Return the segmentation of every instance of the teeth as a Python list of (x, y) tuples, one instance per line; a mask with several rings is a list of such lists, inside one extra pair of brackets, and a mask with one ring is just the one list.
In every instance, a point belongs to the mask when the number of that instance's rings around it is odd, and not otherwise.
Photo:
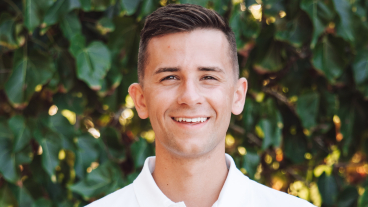
[(181, 122), (196, 123), (200, 122), (204, 122), (208, 119), (205, 117), (199, 117), (197, 118), (174, 118), (176, 121)]

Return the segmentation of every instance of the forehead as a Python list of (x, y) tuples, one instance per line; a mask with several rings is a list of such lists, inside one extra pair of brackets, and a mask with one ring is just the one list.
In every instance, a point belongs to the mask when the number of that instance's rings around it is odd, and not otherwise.
[(229, 44), (223, 32), (215, 29), (197, 29), (189, 32), (183, 32), (168, 34), (156, 37), (154, 37), (149, 41), (147, 49), (147, 64), (145, 68), (145, 74), (149, 75), (156, 69), (160, 67), (177, 67), (185, 69), (206, 66), (214, 66), (223, 68), (227, 71), (232, 73), (232, 67), (229, 49)]

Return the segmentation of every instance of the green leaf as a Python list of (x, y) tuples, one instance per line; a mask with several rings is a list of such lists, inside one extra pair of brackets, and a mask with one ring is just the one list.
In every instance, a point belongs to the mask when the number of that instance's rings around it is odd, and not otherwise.
[(18, 174), (16, 169), (16, 165), (15, 156), (13, 152), (12, 154), (12, 148), (13, 148), (11, 139), (10, 137), (8, 138), (4, 138), (0, 139), (0, 171), (4, 178), (8, 181), (14, 183), (18, 180)]
[(14, 49), (18, 48), (18, 44), (19, 45), (14, 35), (15, 25), (15, 21), (11, 18), (10, 14), (6, 13), (2, 13), (0, 17), (0, 45), (3, 46), (4, 46), (10, 49)]
[(20, 116), (21, 115), (17, 115), (15, 116), (14, 116), (8, 121), (10, 129), (11, 129), (14, 135), (14, 140), (13, 151), (16, 152), (17, 152), (27, 145), (31, 139), (31, 133), (25, 122), (24, 117)]
[(247, 98), (244, 105), (243, 116), (242, 120), (246, 130), (250, 130), (254, 128), (256, 123), (257, 114), (258, 110), (256, 103), (251, 98)]
[(129, 0), (120, 0), (122, 7), (127, 13), (129, 15), (130, 15), (134, 14), (137, 9), (139, 4), (141, 0), (133, 0), (135, 1)]
[(52, 25), (56, 23), (66, 15), (69, 10), (69, 0), (57, 0), (48, 10), (45, 15), (44, 22), (47, 25)]
[(260, 162), (260, 157), (255, 150), (251, 149), (247, 149), (247, 153), (243, 156), (243, 166), (246, 170), (248, 174), (248, 176), (252, 179), (254, 179), (254, 176), (257, 170), (257, 168)]
[(11, 186), (10, 186), (17, 200), (18, 206), (21, 207), (27, 207), (32, 206), (32, 205), (34, 202), (33, 198), (32, 198), (27, 189), (23, 186), (20, 187), (13, 185)]
[(87, 48), (82, 48), (83, 44), (75, 41), (77, 37), (77, 41), (81, 39), (78, 35), (73, 38), (71, 44), (72, 44), (70, 49), (72, 54), (73, 54), (77, 61), (77, 77), (82, 80), (86, 82), (89, 87), (94, 90), (101, 90), (103, 80), (111, 65), (111, 58), (109, 49), (101, 42), (92, 42)]
[(106, 17), (101, 18), (97, 23), (96, 26), (97, 30), (99, 30), (102, 35), (104, 35), (115, 30), (115, 26), (111, 19)]
[(331, 176), (326, 175), (326, 174), (324, 171), (323, 174), (319, 177), (317, 182), (318, 188), (322, 198), (322, 203), (327, 206), (333, 206), (337, 198), (338, 188), (335, 178), (331, 175)]
[(67, 39), (72, 40), (73, 37), (78, 34), (81, 34), (81, 25), (77, 16), (74, 12), (70, 12), (64, 16), (63, 17), (60, 21), (60, 27), (64, 35)]
[(76, 81), (75, 68), (75, 63), (74, 59), (69, 52), (65, 51), (60, 51), (62, 52), (57, 53), (56, 67), (59, 78), (58, 88), (60, 91), (65, 93), (69, 91), (74, 85)]
[(301, 9), (305, 11), (309, 16), (312, 21), (314, 29), (313, 30), (313, 34), (312, 38), (311, 47), (314, 48), (317, 42), (320, 35), (324, 32), (325, 28), (333, 19), (335, 15), (335, 14), (333, 10), (330, 5), (325, 5), (326, 1), (304, 0), (302, 0), (300, 4)]
[(69, 189), (83, 196), (88, 198), (102, 194), (106, 194), (114, 190), (118, 187), (118, 183), (120, 179), (120, 173), (116, 166), (110, 162), (105, 162), (90, 173), (88, 174), (86, 178), (79, 182), (69, 187)]
[(300, 47), (310, 38), (310, 34), (305, 31), (310, 31), (313, 29), (308, 21), (306, 21), (305, 15), (302, 14), (290, 21), (289, 21), (285, 18), (277, 20), (275, 24), (276, 24), (276, 27), (277, 31), (275, 37), (275, 39), (282, 41), (288, 42), (289, 43), (295, 47)]
[(296, 112), (298, 115), (301, 121), (304, 128), (309, 129), (317, 125), (317, 121), (318, 111), (319, 107), (320, 97), (318, 93), (312, 92), (313, 93), (309, 93), (301, 95), (298, 98), (296, 106)]
[(24, 11), (24, 24), (32, 33), (34, 29), (40, 25), (43, 19), (44, 15), (47, 10), (54, 2), (53, 0), (26, 0), (22, 1), (25, 2), (23, 7)]
[(236, 39), (237, 47), (238, 49), (243, 48), (246, 43), (251, 40), (256, 38), (259, 34), (261, 30), (260, 24), (261, 23), (256, 20), (253, 17), (251, 13), (247, 11), (245, 12), (241, 11), (240, 6), (241, 5), (237, 5), (232, 11), (233, 11), (230, 18), (229, 23), (229, 24), (233, 31)]
[(78, 94), (76, 93), (71, 94), (71, 93), (64, 94), (62, 93), (58, 93), (53, 96), (54, 104), (59, 108), (57, 109), (61, 111), (65, 109), (75, 112), (77, 114), (82, 114), (84, 110), (85, 105), (85, 101), (83, 97), (78, 96)]
[(53, 77), (55, 70), (54, 64), (51, 57), (37, 51), (31, 51), (27, 54), (23, 54), (23, 48), (19, 48), (15, 53), (14, 58), (13, 70), (11, 75), (5, 85), (5, 91), (10, 101), (14, 107), (19, 107), (21, 108), (27, 105), (29, 100), (34, 93), (36, 86), (45, 84), (49, 80)]
[(364, 207), (368, 206), (368, 187), (366, 187), (364, 192), (360, 197), (359, 196), (358, 207)]
[(29, 144), (19, 151), (15, 153), (15, 158), (16, 166), (23, 164), (27, 164), (32, 162), (33, 158), (33, 154), (31, 145)]
[[(358, 200), (359, 194), (357, 190), (354, 186), (349, 186), (347, 187), (339, 193), (337, 200), (337, 206), (340, 207), (349, 207), (354, 205), (354, 204)], [(356, 207), (356, 204), (355, 205)]]
[(336, 26), (336, 31), (338, 35), (342, 37), (346, 40), (351, 42), (355, 42), (354, 35), (354, 31), (355, 17), (354, 19), (355, 14), (352, 12), (352, 8), (347, 0), (333, 0), (337, 14), (339, 15), (339, 20), (337, 25)]
[(322, 43), (318, 44), (313, 50), (313, 54), (312, 63), (316, 69), (318, 71), (325, 75), (330, 83), (335, 83), (336, 79), (341, 76), (347, 64), (346, 59), (344, 52), (344, 42), (340, 39), (330, 36), (329, 39), (326, 35), (323, 39)]
[(357, 54), (353, 62), (352, 69), (353, 67), (354, 77), (355, 81), (357, 85), (363, 84), (364, 82), (368, 82), (368, 50), (366, 49), (364, 50), (360, 50)]
[(125, 155), (126, 151), (125, 149), (126, 147), (121, 143), (121, 139), (117, 130), (111, 127), (101, 128), (101, 140), (102, 138), (106, 147), (104, 150), (105, 151), (117, 161), (121, 162), (125, 160), (126, 156)]
[(159, 3), (158, 0), (144, 0), (143, 3), (142, 8), (140, 12), (139, 17), (143, 18), (144, 17), (150, 14), (157, 9), (158, 3)]
[(147, 152), (147, 141), (144, 139), (140, 137), (138, 141), (134, 142), (130, 147), (131, 149), (131, 153), (134, 160), (134, 164), (135, 168), (138, 168), (144, 165), (145, 160), (148, 156), (146, 152)]
[(208, 0), (180, 0), (180, 3), (185, 4), (194, 4), (199, 5), (203, 7), (206, 7), (208, 2)]
[(218, 13), (223, 16), (226, 12), (231, 4), (231, 1), (229, 0), (214, 0), (212, 1), (214, 5), (214, 10)]
[(52, 202), (49, 200), (42, 198), (39, 199), (35, 202), (33, 203), (32, 207), (52, 207)]
[(82, 8), (84, 11), (90, 11), (92, 7), (92, 1), (88, 0), (79, 0)]
[(13, 205), (16, 204), (16, 200), (9, 187), (9, 184), (5, 183), (1, 186), (0, 191), (0, 206), (8, 207)]
[(86, 133), (86, 134), (79, 135), (77, 139), (77, 144), (78, 150), (76, 156), (76, 162), (75, 167), (76, 175), (81, 178), (83, 178), (84, 177), (86, 173), (86, 169), (90, 166), (92, 162), (96, 161), (99, 155), (97, 144), (97, 140), (91, 136), (92, 135)]
[(299, 136), (285, 135), (284, 138), (283, 143), (284, 141), (284, 147), (285, 157), (286, 157), (292, 161), (292, 162), (297, 164), (302, 163), (305, 159), (304, 155), (307, 153), (307, 143), (305, 139), (303, 137)]
[(43, 116), (38, 122), (39, 122), (37, 127), (34, 132), (34, 136), (37, 141), (42, 147), (43, 152), (42, 155), (42, 166), (47, 173), (48, 173), (50, 177), (54, 175), (55, 175), (55, 169), (57, 165), (58, 167), (59, 162), (58, 155), (62, 145), (62, 137), (50, 127), (49, 119)]

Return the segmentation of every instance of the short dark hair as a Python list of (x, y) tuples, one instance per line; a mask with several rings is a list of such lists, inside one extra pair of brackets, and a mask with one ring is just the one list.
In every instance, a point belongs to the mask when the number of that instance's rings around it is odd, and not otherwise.
[(148, 56), (147, 52), (147, 48), (149, 40), (154, 37), (172, 33), (191, 31), (202, 28), (217, 29), (224, 33), (229, 43), (230, 56), (233, 62), (233, 68), (237, 79), (239, 75), (239, 70), (235, 35), (226, 21), (219, 14), (214, 11), (197, 5), (187, 4), (170, 4), (155, 11), (146, 18), (145, 23), (140, 35), (140, 42), (138, 56), (138, 78), (140, 83), (142, 83), (144, 75), (144, 71)]

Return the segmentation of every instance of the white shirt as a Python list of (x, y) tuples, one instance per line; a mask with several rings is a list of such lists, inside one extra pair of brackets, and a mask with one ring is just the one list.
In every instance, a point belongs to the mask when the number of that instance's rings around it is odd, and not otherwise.
[[(214, 203), (212, 207), (287, 207), (313, 207), (313, 205), (304, 200), (288, 194), (273, 189), (251, 180), (236, 168), (234, 161), (227, 153), (226, 156), (226, 162), (229, 169), (228, 175), (219, 196), (218, 200)], [(156, 184), (152, 176), (155, 166), (155, 157), (148, 157), (145, 161), (142, 171), (133, 183), (102, 198), (88, 205), (87, 207), (186, 207), (184, 202), (175, 203), (165, 196)]]

